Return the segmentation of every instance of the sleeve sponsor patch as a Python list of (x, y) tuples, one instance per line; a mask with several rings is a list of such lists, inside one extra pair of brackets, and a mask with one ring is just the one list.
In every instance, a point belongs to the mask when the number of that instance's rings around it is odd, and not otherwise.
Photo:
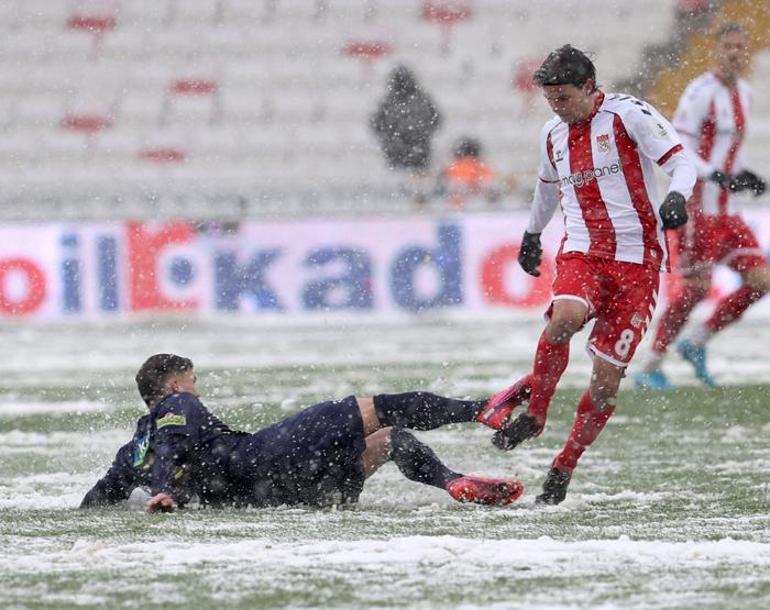
[(182, 426), (186, 425), (186, 417), (183, 415), (177, 415), (172, 413), (168, 413), (161, 418), (156, 419), (156, 429), (160, 429), (166, 426)]

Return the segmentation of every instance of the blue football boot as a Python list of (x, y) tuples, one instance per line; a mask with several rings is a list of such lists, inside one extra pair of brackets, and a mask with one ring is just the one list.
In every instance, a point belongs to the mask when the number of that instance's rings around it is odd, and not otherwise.
[(681, 339), (676, 346), (678, 351), (682, 358), (690, 363), (693, 367), (697, 378), (710, 387), (715, 387), (717, 384), (715, 379), (709, 372), (706, 365), (706, 351), (703, 346), (699, 346), (687, 339)]
[(661, 369), (656, 369), (647, 373), (643, 371), (635, 374), (634, 379), (637, 387), (641, 389), (662, 390), (669, 390), (674, 388), (674, 384), (672, 383)]

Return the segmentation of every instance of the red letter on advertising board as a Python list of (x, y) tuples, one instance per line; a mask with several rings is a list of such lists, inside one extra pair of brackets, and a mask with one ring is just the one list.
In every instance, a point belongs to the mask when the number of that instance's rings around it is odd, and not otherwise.
[(156, 232), (149, 232), (142, 223), (128, 223), (129, 275), (131, 309), (135, 311), (146, 310), (176, 310), (193, 308), (198, 304), (194, 301), (169, 299), (162, 294), (158, 284), (157, 269), (159, 256), (163, 249), (170, 244), (187, 243), (193, 238), (193, 231), (188, 222), (175, 222), (165, 224)]
[(488, 303), (530, 308), (546, 304), (550, 298), (550, 290), (552, 273), (549, 265), (544, 263), (540, 268), (541, 274), (538, 278), (532, 277), (529, 283), (529, 289), (527, 293), (518, 295), (507, 292), (505, 284), (505, 272), (508, 265), (518, 265), (517, 258), (519, 250), (519, 246), (510, 244), (494, 249), (484, 260), (482, 264), (482, 293)]
[[(34, 312), (42, 303), (46, 295), (46, 285), (44, 272), (33, 262), (23, 258), (12, 258), (0, 260), (0, 313), (16, 315), (28, 314)], [(20, 299), (12, 300), (8, 297), (7, 282), (8, 276), (13, 273), (24, 275), (26, 282), (26, 294)]]

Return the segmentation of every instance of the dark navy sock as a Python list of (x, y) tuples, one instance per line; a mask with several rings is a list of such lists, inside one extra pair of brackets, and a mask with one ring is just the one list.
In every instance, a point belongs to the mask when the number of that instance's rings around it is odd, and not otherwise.
[(461, 475), (447, 468), (430, 448), (421, 442), (410, 433), (402, 428), (393, 428), (391, 432), (391, 458), (404, 476), (411, 480), (443, 489), (445, 489), (448, 482), (463, 475)]
[(486, 401), (475, 401), (459, 400), (436, 395), (428, 392), (408, 392), (400, 394), (383, 394), (374, 396), (373, 400), (376, 414), (383, 426), (399, 426), (412, 429), (423, 430), (431, 430), (450, 423), (473, 422), (486, 404)]

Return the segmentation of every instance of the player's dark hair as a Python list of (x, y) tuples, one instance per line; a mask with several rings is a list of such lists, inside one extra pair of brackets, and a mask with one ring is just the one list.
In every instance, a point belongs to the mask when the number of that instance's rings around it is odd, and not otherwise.
[(559, 85), (573, 85), (581, 88), (590, 78), (596, 90), (596, 72), (594, 64), (588, 56), (580, 50), (566, 44), (550, 53), (533, 75), (533, 82), (536, 86)]
[(747, 34), (746, 30), (740, 23), (736, 22), (728, 22), (721, 25), (717, 30), (715, 38), (718, 40), (727, 35), (735, 33)]
[(193, 369), (193, 362), (187, 358), (172, 354), (155, 354), (147, 359), (142, 365), (137, 373), (135, 378), (140, 395), (146, 404), (151, 407), (164, 398), (164, 385), (172, 375), (186, 372)]

